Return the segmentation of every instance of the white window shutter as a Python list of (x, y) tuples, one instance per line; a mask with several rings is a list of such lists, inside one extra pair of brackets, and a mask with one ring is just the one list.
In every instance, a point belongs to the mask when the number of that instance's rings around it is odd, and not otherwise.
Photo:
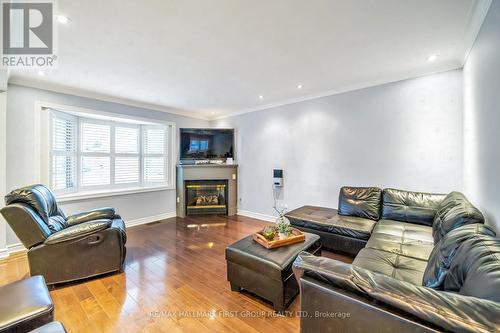
[(54, 114), (52, 121), (52, 149), (56, 151), (67, 152), (76, 152), (76, 137), (77, 123), (76, 118), (65, 116), (58, 114)]
[(82, 116), (57, 110), (51, 110), (50, 165), (50, 174), (51, 184), (56, 194), (60, 194), (122, 189), (131, 189), (139, 187), (166, 186), (170, 175), (169, 166), (173, 165), (169, 162), (171, 131), (169, 125), (126, 122)]
[(94, 123), (90, 122), (83, 121), (81, 124), (81, 149), (83, 153), (110, 153), (111, 131), (110, 125)]
[(165, 182), (166, 178), (166, 174), (165, 157), (144, 157), (144, 179), (146, 183), (160, 183)]
[(51, 164), (50, 173), (51, 185), (54, 190), (61, 192), (67, 192), (76, 191), (77, 185), (76, 175), (77, 173), (77, 129), (78, 125), (76, 117), (52, 111), (51, 116)]
[(76, 187), (75, 181), (76, 171), (76, 158), (73, 156), (69, 156), (54, 155), (52, 158), (52, 188), (55, 190), (70, 190)]
[(139, 183), (139, 172), (140, 168), (139, 163), (139, 157), (115, 157), (115, 184), (124, 184)]
[(109, 185), (111, 180), (110, 169), (110, 157), (92, 156), (83, 156), (81, 163), (81, 185), (86, 187), (88, 186), (92, 186)]
[(139, 130), (138, 126), (130, 127), (126, 127), (117, 125), (115, 128), (115, 154), (139, 154), (139, 140), (138, 133), (139, 135)]
[(166, 144), (167, 132), (167, 128), (163, 126), (143, 126), (143, 178), (145, 183), (165, 183), (167, 180), (167, 165), (166, 161), (167, 157)]
[(165, 146), (166, 130), (164, 127), (156, 126), (144, 126), (144, 133), (143, 137), (144, 153), (145, 155), (156, 154), (165, 154)]

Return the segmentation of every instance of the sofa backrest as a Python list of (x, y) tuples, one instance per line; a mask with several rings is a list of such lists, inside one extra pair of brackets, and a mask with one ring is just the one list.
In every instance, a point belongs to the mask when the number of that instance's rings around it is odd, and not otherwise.
[(436, 243), (429, 257), (427, 265), (424, 274), (422, 285), (428, 287), (436, 289), (442, 289), (444, 282), (457, 251), (463, 243), (469, 239), (479, 235), (486, 235), (494, 237), (496, 234), (492, 229), (485, 225), (480, 223), (474, 223), (461, 226), (449, 232)]
[(26, 247), (36, 245), (36, 243), (42, 241), (51, 234), (66, 228), (66, 217), (58, 206), (54, 195), (48, 187), (40, 184), (36, 184), (14, 190), (5, 196), (6, 207), (1, 210), (2, 214), (13, 230)]
[(436, 213), (442, 200), (445, 198), (445, 194), (428, 193), (408, 191), (388, 188), (383, 190), (382, 209), (382, 219), (387, 219), (431, 226), (433, 222)]
[(463, 295), (486, 299), (496, 302), (500, 302), (500, 239), (487, 235), (476, 235), (463, 242), (456, 252), (444, 281), (443, 288), (446, 291), (450, 291), (457, 292)]
[(458, 192), (450, 192), (443, 200), (434, 218), (433, 225), (433, 234), (435, 242), (436, 243), (445, 235), (450, 231), (464, 225), (477, 223), (484, 224), (484, 216), (476, 207), (472, 205), (462, 193)]
[(380, 188), (372, 187), (345, 187), (340, 188), (338, 210), (338, 215), (356, 216), (376, 220), (380, 220), (381, 203), (382, 191)]

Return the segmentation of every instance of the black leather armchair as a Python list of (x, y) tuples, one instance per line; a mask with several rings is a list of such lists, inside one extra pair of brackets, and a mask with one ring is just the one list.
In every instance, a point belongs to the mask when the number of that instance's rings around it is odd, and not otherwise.
[(6, 206), (0, 210), (4, 217), (28, 251), (28, 258), (31, 275), (44, 275), (47, 284), (52, 284), (76, 280), (115, 271), (122, 270), (126, 253), (126, 231), (124, 222), (118, 214), (111, 208), (98, 209), (66, 217), (58, 206), (54, 196), (50, 189), (43, 185), (38, 184), (29, 186), (12, 191), (5, 198)]

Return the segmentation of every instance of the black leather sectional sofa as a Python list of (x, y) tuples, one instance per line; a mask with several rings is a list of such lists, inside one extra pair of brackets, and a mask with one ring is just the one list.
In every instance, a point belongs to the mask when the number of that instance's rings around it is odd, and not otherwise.
[(294, 263), (294, 270), (301, 287), (301, 332), (344, 332), (348, 331), (397, 332), (495, 332), (500, 330), (500, 242), (491, 228), (485, 225), (483, 214), (460, 193), (438, 194), (414, 192), (390, 189), (343, 187), (340, 192), (338, 210), (308, 206), (297, 209), (287, 214), (292, 224), (301, 229), (319, 234), (326, 248), (355, 255), (353, 263), (348, 264), (335, 260), (301, 253)]

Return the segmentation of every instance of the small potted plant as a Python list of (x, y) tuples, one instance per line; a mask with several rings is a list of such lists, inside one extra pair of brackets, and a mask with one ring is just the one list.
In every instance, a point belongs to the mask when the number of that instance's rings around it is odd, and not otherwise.
[(288, 220), (285, 216), (286, 208), (284, 208), (281, 210), (277, 209), (276, 205), (272, 206), (277, 213), (278, 213), (278, 217), (276, 221), (277, 225), (276, 226), (276, 230), (278, 233), (280, 239), (286, 239), (289, 235), (290, 234), (292, 229), (290, 224)]
[(292, 229), (290, 223), (283, 217), (284, 218), (280, 218), (278, 223), (276, 227), (280, 239), (286, 239), (289, 235), (290, 234)]
[(273, 240), (276, 234), (276, 228), (273, 226), (267, 226), (262, 230), (261, 234), (269, 241)]

